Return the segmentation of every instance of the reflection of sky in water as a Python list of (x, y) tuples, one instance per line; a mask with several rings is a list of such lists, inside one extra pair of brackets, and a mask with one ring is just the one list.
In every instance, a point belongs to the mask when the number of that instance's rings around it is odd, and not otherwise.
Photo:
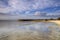
[(47, 23), (41, 22), (43, 23), (38, 23), (29, 25), (17, 27), (18, 29), (25, 30), (36, 31), (47, 32), (48, 32), (53, 29), (54, 30), (58, 30), (59, 29), (57, 25), (58, 24), (52, 23)]
[[(0, 37), (3, 37), (1, 35), (5, 35), (4, 36), (9, 34), (12, 33), (16, 34), (17, 32), (17, 36), (19, 34), (21, 38), (23, 35), (27, 36), (30, 35), (36, 37), (37, 36), (38, 38), (38, 35), (40, 39), (41, 34), (44, 38), (47, 37), (47, 39), (50, 35), (53, 36), (57, 37), (58, 36), (60, 35), (59, 32), (60, 34), (60, 29), (58, 25), (54, 23), (45, 22), (41, 22), (31, 23), (30, 24), (26, 22), (28, 25), (24, 24), (22, 25), (18, 23), (14, 22), (15, 23), (11, 22), (2, 22), (4, 23), (0, 22), (3, 24), (0, 24), (0, 26), (2, 26), (0, 29), (0, 33)], [(52, 32), (54, 34), (51, 34)], [(3, 26), (3, 25), (4, 25), (5, 26)], [(4, 33), (5, 33), (6, 34), (4, 34)], [(25, 35), (25, 34), (26, 34), (27, 35)], [(21, 37), (21, 35), (22, 35), (22, 36)]]

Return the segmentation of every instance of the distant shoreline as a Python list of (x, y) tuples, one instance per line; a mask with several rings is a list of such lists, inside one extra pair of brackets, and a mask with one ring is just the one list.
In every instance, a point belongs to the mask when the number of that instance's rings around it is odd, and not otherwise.
[(60, 26), (60, 20), (19, 20), (20, 22), (27, 21), (38, 22), (51, 22), (55, 23)]

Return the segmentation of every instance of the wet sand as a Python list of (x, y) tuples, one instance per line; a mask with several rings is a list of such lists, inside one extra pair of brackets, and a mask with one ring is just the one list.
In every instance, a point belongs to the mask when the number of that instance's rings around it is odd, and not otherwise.
[(52, 22), (30, 22), (32, 21), (28, 22), (24, 22), (12, 21), (0, 21), (0, 40), (59, 40), (60, 38), (60, 29), (58, 25), (56, 23), (51, 21)]

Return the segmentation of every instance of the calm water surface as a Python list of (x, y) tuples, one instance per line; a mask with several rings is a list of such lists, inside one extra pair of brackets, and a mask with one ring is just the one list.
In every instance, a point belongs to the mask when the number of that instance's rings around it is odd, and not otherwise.
[(60, 29), (58, 25), (54, 23), (50, 22), (26, 22), (25, 20), (25, 22), (11, 21), (0, 21), (0, 40), (59, 40), (60, 38)]

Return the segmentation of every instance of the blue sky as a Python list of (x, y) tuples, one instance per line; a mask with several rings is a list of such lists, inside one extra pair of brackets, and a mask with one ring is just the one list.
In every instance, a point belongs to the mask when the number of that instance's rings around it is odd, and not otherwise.
[(13, 14), (11, 13), (16, 14), (14, 13), (19, 14), (21, 14), (26, 15), (24, 14), (28, 15), (27, 14), (33, 15), (31, 14), (35, 15), (36, 11), (37, 12), (43, 13), (41, 12), (46, 13), (53, 13), (51, 14), (57, 13), (55, 14), (60, 13), (60, 0), (0, 0), (0, 13), (8, 13)]

